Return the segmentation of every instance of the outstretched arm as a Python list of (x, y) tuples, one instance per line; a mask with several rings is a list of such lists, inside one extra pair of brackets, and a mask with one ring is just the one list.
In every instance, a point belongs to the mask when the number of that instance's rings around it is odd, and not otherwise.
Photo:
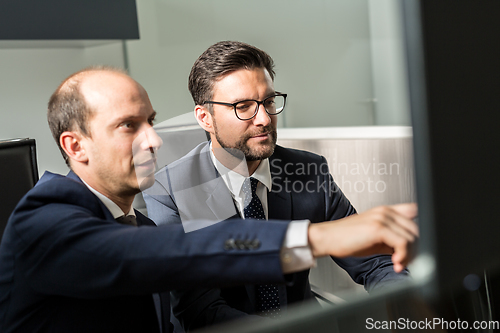
[(413, 204), (401, 204), (397, 205), (377, 207), (358, 215), (354, 215), (335, 221), (311, 224), (309, 228), (309, 241), (313, 255), (317, 257), (328, 255), (336, 257), (359, 256), (364, 256), (376, 254), (391, 254), (395, 272), (401, 272), (414, 256), (414, 244), (418, 236), (418, 227), (413, 220), (417, 215), (417, 206)]

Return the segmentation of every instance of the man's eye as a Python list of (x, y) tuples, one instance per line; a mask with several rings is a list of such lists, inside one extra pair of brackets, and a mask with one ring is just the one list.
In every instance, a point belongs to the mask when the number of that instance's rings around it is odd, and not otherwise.
[(155, 121), (155, 120), (156, 119), (152, 118), (148, 120), (149, 125), (153, 126)]
[(129, 129), (133, 128), (133, 123), (129, 122), (124, 122), (126, 123), (123, 123), (119, 126), (122, 127)]
[(238, 103), (236, 107), (238, 111), (244, 111), (250, 108), (252, 104), (250, 103)]

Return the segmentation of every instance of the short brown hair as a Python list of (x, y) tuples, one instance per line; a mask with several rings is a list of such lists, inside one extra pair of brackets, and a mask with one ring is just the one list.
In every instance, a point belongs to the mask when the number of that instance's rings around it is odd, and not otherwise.
[(87, 137), (91, 137), (91, 133), (88, 127), (88, 122), (94, 112), (87, 104), (85, 98), (80, 91), (81, 84), (87, 73), (103, 71), (117, 72), (125, 74), (127, 73), (122, 69), (105, 66), (92, 66), (79, 71), (71, 75), (62, 82), (50, 98), (48, 105), (47, 119), (52, 134), (56, 142), (67, 165), (70, 166), (69, 159), (67, 155), (62, 148), (60, 144), (60, 137), (63, 132), (68, 131), (78, 131), (83, 135)]
[(195, 62), (190, 73), (188, 86), (195, 104), (202, 105), (206, 100), (211, 100), (213, 93), (213, 87), (216, 81), (222, 77), (232, 72), (243, 69), (265, 68), (269, 73), (273, 81), (274, 79), (274, 61), (267, 53), (255, 47), (245, 43), (233, 41), (221, 41), (209, 47)]

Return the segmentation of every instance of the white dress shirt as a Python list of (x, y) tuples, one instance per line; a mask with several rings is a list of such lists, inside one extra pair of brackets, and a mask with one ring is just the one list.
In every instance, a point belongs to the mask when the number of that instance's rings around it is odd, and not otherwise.
[[(92, 192), (99, 198), (112, 214), (114, 219), (116, 219), (120, 217), (125, 215), (119, 206), (110, 199), (93, 188), (89, 185), (82, 179), (82, 181), (89, 189)], [(132, 206), (130, 210), (127, 215), (128, 216), (133, 215), (135, 218), (136, 214)]]
[[(312, 254), (308, 241), (308, 229), (310, 222), (309, 220), (300, 220), (298, 221), (293, 221), (289, 224), (281, 250), (281, 263), (284, 274), (308, 269), (314, 266), (316, 262)], [(245, 195), (242, 190), (245, 176), (226, 167), (215, 157), (210, 142), (210, 151), (211, 159), (230, 192), (240, 215), (244, 220), (244, 209)], [(268, 208), (267, 193), (272, 189), (272, 179), (270, 170), (269, 159), (265, 159), (260, 162), (258, 167), (251, 176), (259, 181), (257, 186), (256, 193), (262, 203), (266, 219), (268, 219)], [(244, 159), (241, 163), (247, 163)], [(242, 170), (246, 168), (244, 164)]]

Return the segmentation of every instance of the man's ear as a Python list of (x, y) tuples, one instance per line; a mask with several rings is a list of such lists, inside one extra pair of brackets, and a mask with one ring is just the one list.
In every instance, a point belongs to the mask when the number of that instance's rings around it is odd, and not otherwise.
[(212, 134), (214, 133), (213, 122), (213, 116), (209, 111), (208, 109), (202, 106), (198, 105), (196, 105), (194, 110), (195, 114), (195, 116), (200, 126), (207, 132)]
[(88, 157), (84, 145), (82, 143), (83, 136), (76, 132), (66, 131), (60, 135), (60, 144), (62, 148), (66, 153), (68, 155), (69, 159), (74, 161), (84, 163), (88, 162)]

